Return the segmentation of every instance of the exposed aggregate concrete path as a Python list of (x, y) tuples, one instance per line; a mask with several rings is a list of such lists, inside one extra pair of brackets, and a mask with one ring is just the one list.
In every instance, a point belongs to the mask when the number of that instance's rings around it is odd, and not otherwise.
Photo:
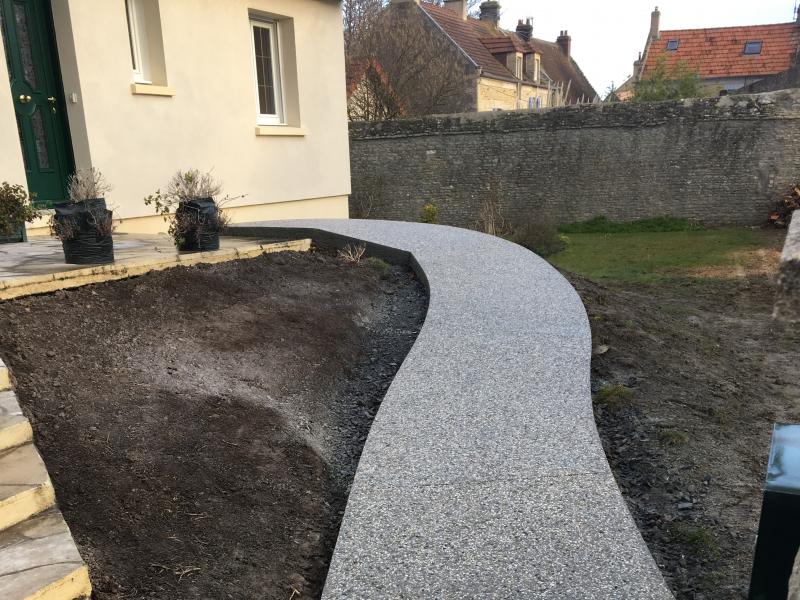
[(410, 262), (429, 287), (430, 301), (425, 324), (386, 395), (369, 434), (353, 484), (323, 595), (324, 599), (435, 598), (672, 598), (623, 500), (603, 452), (593, 416), (590, 389), (591, 331), (581, 300), (569, 283), (544, 260), (514, 243), (465, 229), (398, 222), (357, 220), (310, 220), (245, 224), (234, 228), (236, 236), (310, 237), (322, 245), (342, 245), (353, 240), (366, 240), (369, 254)]

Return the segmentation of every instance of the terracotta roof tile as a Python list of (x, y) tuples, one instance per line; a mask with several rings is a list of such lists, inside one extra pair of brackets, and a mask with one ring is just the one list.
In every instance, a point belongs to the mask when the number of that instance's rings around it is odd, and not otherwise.
[[(660, 39), (651, 44), (644, 70), (644, 76), (655, 67), (660, 56), (666, 56), (668, 68), (680, 61), (685, 61), (698, 70), (701, 78), (757, 76), (774, 74), (788, 69), (793, 63), (800, 44), (800, 26), (794, 23), (734, 27), (661, 31)], [(761, 54), (744, 55), (744, 48), (747, 41), (762, 41)], [(671, 40), (678, 40), (678, 50), (667, 51), (667, 43)]]

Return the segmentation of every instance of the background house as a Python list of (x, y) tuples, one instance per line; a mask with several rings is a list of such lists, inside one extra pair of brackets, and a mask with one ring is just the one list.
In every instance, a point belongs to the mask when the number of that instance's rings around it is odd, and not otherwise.
[(10, 80), (10, 89), (0, 95), (0, 179), (26, 184), (42, 203), (63, 200), (66, 177), (76, 168), (98, 167), (114, 187), (109, 199), (124, 231), (148, 232), (163, 230), (166, 225), (141, 201), (180, 168), (212, 169), (231, 195), (246, 195), (234, 202), (229, 214), (235, 222), (283, 217), (347, 217), (349, 173), (343, 48), (340, 3), (335, 0), (234, 0), (198, 2), (186, 0), (17, 0), (2, 3), (3, 46), (0, 50), (0, 80)]
[(377, 19), (367, 43), (355, 46), (352, 64), (355, 68), (371, 60), (378, 61), (400, 103), (408, 115), (552, 107), (596, 100), (597, 95), (571, 55), (571, 38), (565, 30), (554, 43), (534, 38), (531, 20), (520, 21), (514, 32), (499, 28), (500, 4), (494, 0), (485, 1), (479, 6), (479, 18), (468, 16), (468, 0), (444, 0), (442, 5), (416, 0), (393, 0)]
[(715, 94), (722, 90), (733, 91), (786, 71), (796, 64), (800, 47), (800, 14), (796, 22), (764, 25), (674, 30), (660, 30), (660, 12), (657, 6), (651, 15), (650, 28), (643, 52), (635, 62), (633, 76), (615, 91), (620, 100), (624, 100), (633, 96), (635, 84), (648, 76), (656, 67), (660, 61), (664, 61), (667, 69), (682, 61), (699, 74), (702, 88), (709, 94)]

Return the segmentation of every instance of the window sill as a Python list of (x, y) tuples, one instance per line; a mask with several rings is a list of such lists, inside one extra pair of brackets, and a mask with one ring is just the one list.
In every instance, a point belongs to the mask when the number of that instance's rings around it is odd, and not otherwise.
[(147, 84), (133, 83), (131, 86), (131, 93), (135, 95), (149, 95), (170, 97), (175, 96), (175, 91), (172, 87)]
[(273, 136), (296, 137), (304, 137), (307, 133), (305, 129), (301, 127), (295, 127), (279, 125), (256, 125), (255, 132), (256, 136)]

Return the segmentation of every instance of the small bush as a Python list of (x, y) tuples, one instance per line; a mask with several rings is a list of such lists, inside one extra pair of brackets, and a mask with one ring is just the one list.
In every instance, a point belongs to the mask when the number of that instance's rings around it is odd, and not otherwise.
[(511, 237), (511, 240), (539, 255), (546, 257), (557, 253), (565, 249), (568, 243), (568, 239), (564, 235), (560, 235), (554, 223), (548, 218), (544, 218), (532, 219), (514, 231)]
[(376, 257), (368, 257), (365, 261), (367, 265), (375, 269), (381, 279), (387, 279), (391, 273), (391, 269), (390, 265), (381, 259)]
[(633, 390), (621, 384), (607, 384), (599, 389), (595, 396), (595, 403), (605, 405), (612, 407), (618, 406), (625, 402), (633, 399), (635, 394)]
[(342, 249), (338, 250), (338, 256), (349, 263), (359, 263), (366, 251), (366, 244), (361, 243), (356, 245), (348, 244)]
[(20, 230), (24, 223), (29, 223), (35, 220), (39, 213), (31, 204), (30, 199), (24, 187), (20, 185), (12, 185), (7, 182), (3, 182), (0, 186), (0, 236), (11, 236), (15, 234)]
[(439, 213), (438, 208), (435, 204), (431, 203), (426, 203), (421, 210), (420, 218), (420, 222), (424, 223), (433, 224), (439, 224)]
[(686, 433), (672, 429), (665, 429), (659, 432), (659, 439), (665, 444), (673, 446), (684, 445), (688, 443), (689, 439), (688, 435)]
[(692, 548), (699, 553), (708, 555), (712, 557), (717, 557), (720, 553), (720, 549), (716, 539), (710, 531), (702, 527), (695, 527), (682, 523), (673, 523), (668, 530), (673, 541), (684, 544)]
[(610, 221), (605, 217), (597, 217), (588, 221), (566, 225), (559, 228), (560, 233), (571, 234), (596, 233), (643, 233), (689, 231), (704, 230), (702, 224), (692, 220), (665, 216), (649, 219), (644, 219), (625, 222), (616, 222)]

